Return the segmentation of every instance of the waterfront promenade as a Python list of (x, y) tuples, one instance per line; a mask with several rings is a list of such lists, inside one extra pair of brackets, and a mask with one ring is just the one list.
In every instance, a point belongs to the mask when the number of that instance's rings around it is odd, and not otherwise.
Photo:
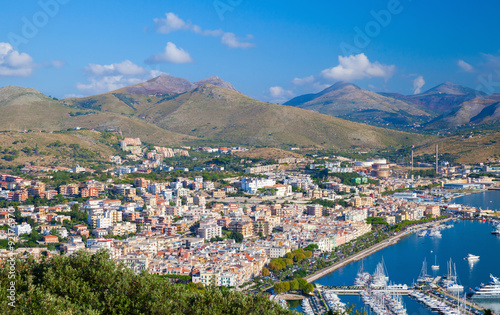
[(422, 230), (427, 228), (430, 224), (437, 225), (447, 221), (452, 218), (447, 218), (442, 220), (421, 224), (420, 226), (413, 228), (393, 236), (388, 239), (374, 245), (351, 256), (342, 261), (338, 262), (311, 275), (306, 276), (305, 278), (308, 282), (312, 282), (342, 267), (348, 264), (362, 259), (384, 248), (397, 243), (400, 239), (414, 232)]

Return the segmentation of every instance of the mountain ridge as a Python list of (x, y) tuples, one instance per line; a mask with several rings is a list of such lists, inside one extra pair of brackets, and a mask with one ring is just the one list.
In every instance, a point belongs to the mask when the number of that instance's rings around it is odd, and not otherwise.
[[(427, 137), (355, 123), (337, 118), (287, 106), (261, 102), (244, 95), (237, 91), (205, 82), (221, 82), (219, 78), (213, 77), (197, 83), (200, 85), (189, 91), (170, 95), (150, 95), (126, 93), (127, 87), (107, 93), (81, 98), (72, 98), (56, 101), (40, 94), (36, 96), (44, 100), (30, 110), (41, 115), (37, 119), (19, 124), (23, 117), (13, 114), (6, 115), (3, 120), (13, 122), (25, 129), (46, 130), (50, 131), (78, 127), (104, 130), (109, 129), (122, 131), (125, 136), (141, 137), (151, 144), (161, 140), (165, 143), (211, 143), (215, 142), (256, 146), (272, 146), (276, 147), (297, 146), (306, 146), (348, 148), (379, 148), (424, 142)], [(47, 104), (53, 104), (52, 110), (47, 110)], [(23, 94), (27, 90), (19, 89), (19, 94)], [(39, 122), (47, 122), (43, 126)]]

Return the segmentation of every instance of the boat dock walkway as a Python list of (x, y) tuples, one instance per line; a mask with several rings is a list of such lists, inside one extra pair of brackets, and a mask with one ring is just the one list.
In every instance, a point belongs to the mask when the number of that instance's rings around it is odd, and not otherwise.
[[(461, 299), (460, 302), (463, 303), (472, 308), (483, 313), (484, 313), (484, 308), (475, 303), (469, 299)], [(443, 288), (439, 286), (438, 285), (438, 290), (435, 290), (442, 294), (456, 302), (457, 302), (457, 296), (453, 294), (450, 293)]]
[[(338, 295), (358, 295), (363, 291), (367, 289), (360, 287), (349, 287), (335, 288), (325, 286), (328, 290)], [(370, 290), (373, 292), (386, 292), (391, 294), (406, 295), (407, 295), (414, 291), (415, 290), (411, 288), (411, 289), (374, 289)]]
[(441, 276), (437, 276), (432, 282), (432, 284), (436, 285), (441, 278)]

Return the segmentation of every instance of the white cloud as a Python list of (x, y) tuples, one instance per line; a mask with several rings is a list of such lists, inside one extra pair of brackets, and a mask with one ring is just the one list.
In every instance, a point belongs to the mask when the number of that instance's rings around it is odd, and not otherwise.
[(14, 50), (11, 44), (4, 42), (0, 42), (0, 76), (30, 76), (35, 66), (33, 63), (33, 58), (25, 53), (19, 53), (18, 51)]
[(62, 60), (54, 60), (50, 62), (50, 65), (55, 68), (59, 69), (63, 68), (66, 64), (66, 61)]
[(121, 75), (116, 76), (106, 76), (98, 78), (90, 78), (90, 83), (87, 84), (77, 83), (77, 89), (83, 92), (87, 92), (93, 94), (100, 93), (104, 93), (122, 88), (123, 87), (140, 83), (145, 80), (138, 78), (128, 78)]
[(95, 76), (107, 76), (128, 75), (136, 75), (143, 74), (147, 72), (147, 70), (135, 64), (129, 60), (126, 60), (120, 63), (115, 63), (107, 65), (91, 64), (86, 68), (87, 74)]
[[(234, 33), (229, 32), (225, 32), (221, 29), (213, 30), (205, 30), (201, 27), (190, 22), (187, 22), (177, 16), (175, 13), (170, 12), (166, 13), (166, 17), (161, 19), (156, 18), (153, 20), (155, 24), (156, 32), (166, 34), (173, 32), (182, 30), (191, 31), (191, 32), (205, 36), (221, 37), (221, 43), (229, 47), (234, 48), (249, 48), (254, 46), (254, 44), (247, 41), (243, 41), (237, 37)], [(246, 38), (248, 40), (253, 39), (253, 35), (247, 35)]]
[(179, 49), (173, 42), (168, 42), (165, 48), (165, 51), (150, 56), (145, 62), (150, 64), (163, 63), (173, 63), (178, 64), (185, 63), (189, 63), (194, 62), (188, 52), (179, 47)]
[(122, 88), (123, 87), (140, 83), (162, 74), (159, 70), (148, 70), (135, 64), (129, 60), (126, 60), (120, 63), (114, 63), (106, 65), (94, 64), (89, 64), (85, 69), (85, 74), (88, 78), (88, 83), (77, 83), (76, 86), (79, 91), (88, 95), (95, 94), (104, 93)]
[(79, 98), (84, 97), (84, 95), (71, 93), (69, 94), (65, 94), (63, 97), (63, 99), (70, 98)]
[(394, 74), (395, 69), (395, 65), (384, 65), (377, 62), (371, 63), (365, 54), (362, 53), (357, 55), (351, 55), (347, 57), (341, 56), (338, 57), (339, 65), (322, 71), (321, 73), (324, 78), (332, 80), (352, 81), (358, 79), (378, 77), (389, 78)]
[(231, 33), (227, 32), (229, 33), (224, 33), (221, 38), (221, 42), (229, 47), (234, 48), (249, 48), (254, 46), (254, 43), (244, 42), (237, 38), (235, 34)]
[(277, 103), (281, 103), (286, 101), (290, 98), (294, 96), (294, 94), (291, 90), (287, 90), (280, 86), (274, 86), (269, 88), (269, 93), (273, 102)]
[(175, 14), (171, 12), (167, 13), (166, 14), (166, 18), (164, 19), (155, 18), (154, 21), (156, 29), (157, 32), (167, 34), (176, 31), (189, 28), (191, 26), (190, 25), (181, 19)]
[(293, 84), (298, 86), (302, 86), (311, 84), (315, 81), (315, 77), (312, 75), (302, 78), (294, 78), (292, 81)]
[(413, 82), (413, 86), (414, 94), (418, 94), (421, 92), (421, 88), (425, 85), (425, 81), (423, 77), (424, 76), (419, 75), (419, 76), (415, 78)]
[(468, 63), (463, 60), (459, 60), (458, 62), (458, 66), (463, 70), (467, 72), (472, 72), (474, 71), (474, 67)]
[(166, 73), (159, 70), (151, 70), (149, 74), (150, 76), (150, 78), (155, 78), (164, 74), (166, 74)]

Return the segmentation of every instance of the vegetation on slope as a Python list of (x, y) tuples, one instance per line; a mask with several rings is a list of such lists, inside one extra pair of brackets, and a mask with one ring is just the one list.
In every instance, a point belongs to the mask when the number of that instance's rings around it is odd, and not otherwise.
[[(101, 251), (94, 255), (81, 251), (71, 256), (57, 256), (37, 262), (31, 259), (25, 262), (17, 260), (15, 264), (15, 280), (8, 279), (10, 264), (5, 264), (0, 270), (0, 307), (4, 314), (212, 314), (294, 314), (264, 296), (248, 295), (227, 289), (209, 288), (171, 284), (168, 279), (144, 273), (138, 275), (123, 265), (118, 265), (110, 259), (106, 251)], [(15, 309), (8, 305), (11, 285), (11, 281), (15, 282)]]

